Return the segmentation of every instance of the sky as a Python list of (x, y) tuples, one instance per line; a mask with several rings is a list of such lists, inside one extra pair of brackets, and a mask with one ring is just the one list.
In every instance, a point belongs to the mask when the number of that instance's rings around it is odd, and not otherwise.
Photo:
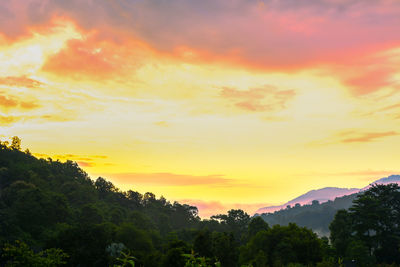
[(0, 2), (0, 139), (4, 140), (17, 135), (36, 157), (76, 161), (92, 178), (105, 177), (121, 189), (153, 193), (171, 200), (198, 206), (202, 218), (233, 208), (241, 208), (250, 213), (261, 207), (284, 203), (310, 190), (328, 186), (345, 187), (363, 187), (378, 178), (399, 173), (400, 139), (400, 1), (396, 0), (171, 0), (12, 0)]

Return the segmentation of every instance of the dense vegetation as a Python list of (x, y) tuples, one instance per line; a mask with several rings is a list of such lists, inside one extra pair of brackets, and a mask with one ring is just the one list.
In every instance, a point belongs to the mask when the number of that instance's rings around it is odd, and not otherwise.
[(290, 223), (295, 223), (300, 226), (310, 228), (320, 236), (329, 236), (329, 226), (338, 210), (347, 209), (352, 206), (353, 201), (357, 198), (358, 193), (347, 195), (348, 196), (339, 197), (332, 201), (321, 203), (315, 200), (309, 205), (303, 205), (297, 204), (293, 206), (289, 206), (285, 209), (280, 210), (273, 213), (264, 213), (259, 215), (270, 225), (287, 225)]
[(12, 143), (0, 142), (0, 239), (1, 257), (0, 266), (126, 266), (158, 266), (221, 266), (225, 267), (246, 266), (333, 266), (347, 260), (356, 260), (364, 265), (382, 263), (400, 263), (399, 255), (400, 195), (398, 185), (376, 186), (357, 198), (349, 211), (338, 211), (331, 226), (332, 247), (326, 238), (320, 238), (309, 229), (292, 224), (285, 226), (275, 225), (271, 227), (260, 217), (252, 218), (242, 210), (231, 210), (224, 214), (217, 215), (208, 220), (201, 220), (198, 216), (196, 207), (169, 201), (162, 197), (157, 198), (151, 193), (142, 194), (132, 191), (122, 192), (111, 183), (100, 177), (94, 182), (76, 163), (69, 161), (63, 163), (49, 159), (37, 159), (28, 151), (20, 152), (20, 139), (14, 137)]

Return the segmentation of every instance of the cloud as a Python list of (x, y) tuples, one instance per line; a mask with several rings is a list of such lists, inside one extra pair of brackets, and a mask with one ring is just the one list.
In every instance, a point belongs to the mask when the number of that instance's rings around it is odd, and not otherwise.
[(394, 131), (389, 131), (385, 132), (370, 132), (366, 133), (348, 132), (341, 133), (340, 136), (346, 136), (339, 141), (342, 143), (361, 143), (372, 142), (376, 141), (376, 140), (384, 137), (395, 136), (399, 135), (399, 133)]
[(214, 215), (221, 214), (225, 214), (231, 209), (241, 209), (248, 213), (248, 214), (253, 215), (259, 208), (270, 204), (266, 203), (225, 203), (218, 201), (208, 201), (193, 199), (182, 199), (178, 202), (196, 206), (199, 210), (199, 216), (203, 218), (208, 218)]
[(73, 75), (78, 77), (85, 75), (101, 77), (106, 78), (116, 70), (119, 65), (113, 58), (111, 55), (107, 54), (99, 47), (94, 44), (80, 40), (73, 39), (69, 41), (64, 49), (47, 59), (47, 60), (43, 67), (43, 70), (64, 75)]
[(103, 155), (86, 155), (66, 154), (58, 154), (52, 155), (40, 153), (33, 153), (34, 156), (41, 158), (52, 158), (64, 161), (68, 160), (75, 161), (82, 167), (91, 167), (95, 165), (94, 161), (108, 158), (107, 156)]
[(388, 106), (385, 107), (378, 110), (378, 112), (387, 111), (387, 110), (391, 110), (395, 109), (400, 108), (400, 102), (399, 104), (395, 104)]
[(61, 114), (56, 114), (48, 115), (50, 114), (43, 115), (36, 117), (36, 119), (43, 120), (49, 122), (63, 122), (70, 121), (75, 119), (75, 116), (70, 114), (60, 113)]
[(14, 123), (20, 120), (21, 120), (21, 118), (16, 116), (6, 116), (0, 115), (0, 125), (2, 126), (6, 126)]
[(78, 165), (81, 167), (92, 167), (96, 165), (92, 162), (81, 161), (77, 161)]
[(294, 90), (278, 90), (277, 88), (270, 86), (266, 86), (263, 88), (252, 88), (248, 90), (239, 90), (232, 88), (227, 87), (223, 87), (220, 93), (221, 97), (226, 99), (233, 103), (237, 108), (247, 111), (253, 112), (257, 112), (272, 111), (279, 110), (285, 108), (285, 104), (296, 95)]
[(147, 184), (161, 186), (181, 186), (204, 185), (229, 185), (233, 183), (233, 180), (226, 178), (222, 175), (209, 175), (203, 176), (191, 175), (168, 173), (111, 173), (107, 174), (102, 174), (102, 176), (109, 177), (113, 179), (114, 181), (125, 184)]
[(57, 53), (47, 58), (42, 68), (43, 71), (54, 73), (64, 77), (67, 75), (77, 78), (90, 77), (94, 79), (109, 79), (113, 77), (121, 78), (125, 75), (132, 75), (142, 64), (143, 55), (147, 55), (150, 51), (146, 46), (134, 40), (126, 40), (119, 42), (112, 40), (101, 39), (98, 34), (94, 33), (82, 32), (83, 39), (72, 39), (67, 42), (64, 48)]
[(42, 84), (41, 82), (27, 77), (25, 76), (8, 76), (10, 77), (6, 77), (0, 78), (0, 85), (4, 85), (8, 86), (17, 87), (36, 88), (41, 86)]
[(155, 122), (155, 125), (162, 127), (169, 127), (169, 123), (165, 121), (157, 121), (159, 122)]
[(15, 96), (5, 95), (5, 93), (0, 91), (0, 107), (9, 108), (13, 108), (30, 109), (34, 109), (38, 107), (39, 107), (39, 105), (32, 101), (24, 101), (20, 100), (16, 97)]
[(398, 67), (400, 63), (400, 50), (396, 49), (384, 51), (383, 52), (371, 53), (361, 56), (354, 60), (349, 60), (339, 63), (339, 67), (334, 68), (330, 71), (337, 74), (342, 81), (349, 89), (350, 93), (354, 96), (364, 96), (381, 90), (386, 88), (390, 88), (394, 89), (400, 85), (400, 84), (396, 76), (399, 72)]
[(102, 38), (118, 42), (127, 38), (134, 38), (147, 43), (155, 49), (180, 56), (183, 48), (195, 55), (201, 55), (198, 59), (207, 61), (220, 60), (269, 69), (298, 69), (303, 67), (327, 62), (334, 63), (344, 60), (355, 59), (362, 55), (399, 45), (400, 3), (396, 1), (379, 0), (375, 1), (358, 1), (354, 0), (342, 1), (323, 0), (283, 1), (265, 0), (261, 6), (259, 0), (239, 0), (233, 1), (215, 0), (193, 1), (170, 1), (161, 3), (155, 0), (145, 1), (118, 1), (98, 0), (42, 1), (28, 0), (21, 2), (6, 1), (1, 4), (0, 13), (4, 23), (0, 23), (0, 30), (8, 36), (25, 34), (32, 25), (38, 26), (50, 22), (54, 16), (68, 18), (87, 31), (97, 31)]
[(381, 177), (395, 174), (400, 173), (399, 171), (389, 170), (366, 170), (353, 171), (343, 172), (327, 173), (319, 172), (311, 173), (307, 173), (301, 176), (368, 176), (368, 178), (365, 178), (371, 180), (371, 176), (377, 177)]
[(328, 140), (320, 140), (311, 142), (307, 145), (314, 146), (322, 146), (335, 144), (340, 143), (346, 144), (353, 143), (367, 143), (374, 142), (386, 137), (398, 136), (400, 133), (395, 131), (377, 132), (365, 132), (353, 130), (346, 131), (342, 131), (337, 133)]
[(361, 76), (355, 77), (347, 80), (345, 83), (350, 86), (353, 94), (358, 96), (368, 94), (379, 90), (386, 86), (392, 85), (394, 83), (390, 79), (391, 75), (396, 72), (394, 70), (386, 69), (382, 68), (382, 69), (371, 71), (366, 72), (361, 74)]
[(18, 102), (14, 99), (11, 97), (6, 96), (2, 95), (0, 95), (0, 106), (7, 107), (14, 107), (18, 106)]

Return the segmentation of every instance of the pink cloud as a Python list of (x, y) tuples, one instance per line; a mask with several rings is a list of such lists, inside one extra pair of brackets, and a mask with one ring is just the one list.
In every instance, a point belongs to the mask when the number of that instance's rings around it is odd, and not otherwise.
[[(213, 63), (219, 62), (251, 69), (290, 72), (323, 66), (330, 70), (326, 75), (335, 77), (342, 81), (353, 95), (357, 97), (372, 93), (388, 86), (394, 86), (392, 76), (397, 73), (400, 62), (392, 62), (389, 57), (384, 58), (368, 58), (381, 52), (400, 47), (400, 2), (389, 0), (366, 1), (352, 0), (335, 1), (331, 0), (289, 0), (285, 1), (263, 0), (238, 0), (233, 1), (215, 0), (193, 1), (119, 1), (97, 0), (44, 1), (27, 0), (25, 1), (1, 1), (0, 6), (0, 34), (8, 38), (22, 38), (36, 31), (44, 32), (57, 24), (55, 18), (72, 21), (76, 27), (87, 35), (94, 34), (96, 40), (71, 41), (68, 46), (46, 63), (43, 69), (62, 74), (67, 73), (75, 77), (85, 75), (97, 77), (109, 77), (114, 74), (121, 75), (121, 70), (127, 60), (127, 51), (120, 52), (121, 48), (129, 46), (130, 51), (136, 50), (127, 40), (140, 42), (160, 54), (174, 57), (184, 61)], [(270, 106), (250, 100), (236, 101), (237, 108), (251, 112), (268, 110)], [(97, 53), (92, 53), (99, 47), (103, 49)], [(129, 58), (129, 62), (136, 62), (136, 58)], [(113, 58), (114, 53), (119, 59)]]
[(333, 62), (340, 60), (356, 59), (359, 55), (363, 55), (386, 48), (398, 46), (400, 42), (400, 2), (381, 0), (373, 1), (358, 1), (354, 0), (340, 1), (323, 0), (285, 1), (264, 0), (261, 6), (260, 1), (244, 0), (226, 1), (220, 0), (190, 1), (171, 1), (163, 3), (156, 1), (108, 1), (104, 0), (94, 1), (82, 0), (58, 1), (40, 1), (28, 0), (23, 2), (6, 1), (1, 4), (0, 13), (5, 23), (0, 23), (0, 31), (7, 35), (25, 34), (27, 28), (48, 23), (54, 16), (69, 18), (86, 30), (96, 30), (105, 38), (117, 41), (130, 36), (144, 41), (160, 51), (174, 52), (180, 47), (187, 47), (204, 55), (210, 55), (207, 59), (218, 58), (265, 68), (297, 69), (310, 64)]
[(362, 76), (355, 77), (348, 80), (345, 83), (351, 86), (352, 92), (356, 95), (362, 95), (370, 93), (378, 90), (384, 87), (392, 84), (389, 79), (394, 70), (378, 69), (380, 70), (368, 71), (360, 75)]
[(208, 218), (214, 215), (221, 214), (225, 214), (231, 209), (241, 209), (248, 213), (248, 214), (253, 215), (259, 208), (269, 204), (263, 203), (251, 203), (247, 204), (239, 203), (225, 203), (218, 201), (208, 201), (188, 199), (183, 199), (178, 202), (196, 206), (199, 211), (199, 216), (202, 218)]

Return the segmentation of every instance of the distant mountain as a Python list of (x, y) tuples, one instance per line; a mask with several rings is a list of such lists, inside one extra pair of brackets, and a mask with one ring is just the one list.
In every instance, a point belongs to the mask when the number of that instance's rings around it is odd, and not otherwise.
[(330, 187), (326, 187), (321, 189), (316, 190), (312, 190), (282, 205), (276, 206), (271, 206), (265, 207), (258, 209), (256, 213), (265, 213), (272, 212), (286, 208), (288, 205), (293, 206), (297, 204), (304, 205), (311, 204), (314, 199), (321, 203), (326, 202), (330, 200), (334, 200), (335, 198), (356, 193), (361, 190), (357, 188), (344, 188)]
[(302, 205), (297, 205), (276, 211), (273, 213), (264, 213), (260, 215), (270, 226), (278, 224), (281, 225), (287, 225), (290, 223), (295, 223), (300, 226), (310, 228), (320, 236), (329, 236), (329, 226), (337, 211), (341, 209), (347, 209), (351, 206), (353, 201), (359, 193), (355, 193), (350, 195), (339, 197), (332, 201), (330, 200), (321, 204), (315, 200), (312, 204)]
[(271, 226), (276, 224), (285, 225), (291, 223), (295, 223), (301, 226), (310, 228), (321, 236), (329, 236), (329, 225), (333, 219), (338, 209), (347, 209), (351, 206), (353, 201), (359, 193), (367, 189), (373, 185), (371, 184), (383, 184), (396, 183), (400, 185), (400, 175), (393, 175), (377, 180), (362, 189), (352, 188), (351, 189), (330, 187), (310, 191), (280, 206), (272, 206), (259, 209), (255, 216), (260, 216)]
[(315, 200), (319, 201), (321, 204), (330, 200), (334, 200), (335, 198), (353, 194), (367, 189), (373, 184), (383, 184), (396, 183), (400, 184), (400, 175), (391, 175), (391, 176), (379, 179), (375, 181), (367, 186), (363, 188), (349, 188), (327, 187), (315, 190), (312, 190), (300, 196), (281, 205), (262, 207), (255, 212), (259, 214), (264, 213), (269, 213), (277, 211), (285, 208), (289, 205), (292, 206), (297, 204), (304, 205), (311, 204)]
[(361, 189), (364, 190), (365, 190), (369, 188), (373, 184), (385, 184), (396, 183), (400, 185), (400, 175), (393, 175), (377, 180), (374, 182), (363, 188)]

